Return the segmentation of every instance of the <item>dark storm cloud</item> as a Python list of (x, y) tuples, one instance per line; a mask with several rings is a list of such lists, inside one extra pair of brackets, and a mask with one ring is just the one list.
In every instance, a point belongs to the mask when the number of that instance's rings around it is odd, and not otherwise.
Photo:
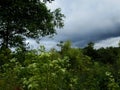
[[(82, 47), (89, 43), (89, 42), (93, 42), (95, 43), (101, 41), (101, 40), (109, 39), (109, 38), (114, 38), (120, 36), (120, 28), (111, 28), (111, 29), (104, 29), (104, 31), (107, 31), (102, 33), (100, 32), (99, 31), (102, 31), (100, 29), (97, 29), (98, 30), (98, 32), (93, 32), (90, 34), (89, 33), (83, 36), (80, 36), (75, 38), (74, 37), (72, 37), (72, 40), (75, 46)], [(117, 27), (117, 26), (116, 26)], [(103, 29), (102, 30), (103, 30)]]
[(86, 29), (88, 30), (84, 29), (82, 31), (82, 29), (80, 30), (79, 28), (75, 28), (75, 30), (71, 30), (74, 28), (69, 29), (69, 31), (65, 30), (68, 32), (66, 32), (62, 30), (59, 31), (58, 35), (54, 37), (54, 41), (62, 41), (71, 40), (74, 46), (82, 47), (86, 45), (86, 44), (90, 42), (94, 42), (95, 43), (100, 41), (103, 40), (110, 38), (116, 37), (120, 36), (120, 25), (117, 23), (118, 24), (114, 23), (116, 24), (108, 27), (98, 28), (93, 29), (95, 28)]

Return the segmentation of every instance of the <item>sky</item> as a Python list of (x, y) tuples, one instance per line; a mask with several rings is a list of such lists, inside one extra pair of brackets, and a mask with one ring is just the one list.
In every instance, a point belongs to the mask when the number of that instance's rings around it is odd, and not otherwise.
[[(64, 28), (60, 29), (57, 29), (57, 35), (50, 39), (51, 38), (43, 38), (40, 42), (41, 45), (45, 45), (47, 49), (54, 48), (56, 48), (56, 44), (62, 41), (70, 40), (72, 43), (74, 47), (84, 47), (90, 42), (94, 42), (95, 44), (95, 48), (105, 47), (114, 46), (118, 46), (118, 43), (120, 39), (120, 0), (68, 0), (56, 0), (51, 3), (47, 3), (48, 9), (49, 7), (52, 11), (53, 10), (57, 8), (61, 8), (61, 12), (67, 17), (64, 20), (65, 25)], [(33, 40), (30, 45), (35, 44), (35, 43)]]

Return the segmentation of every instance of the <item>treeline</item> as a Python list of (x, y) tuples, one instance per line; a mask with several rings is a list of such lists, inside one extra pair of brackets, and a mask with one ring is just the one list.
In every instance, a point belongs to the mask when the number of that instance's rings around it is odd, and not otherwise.
[(23, 48), (17, 48), (14, 52), (9, 49), (1, 48), (0, 51), (0, 90), (119, 90), (120, 88), (120, 48), (118, 47), (110, 47), (106, 48), (94, 49), (94, 45), (93, 43), (89, 43), (85, 48), (73, 48), (71, 47), (71, 43), (69, 41), (62, 43), (58, 44), (58, 45), (60, 49), (59, 51), (55, 49), (54, 48), (49, 51), (45, 50), (44, 46), (40, 46), (40, 48), (38, 49), (31, 50)]

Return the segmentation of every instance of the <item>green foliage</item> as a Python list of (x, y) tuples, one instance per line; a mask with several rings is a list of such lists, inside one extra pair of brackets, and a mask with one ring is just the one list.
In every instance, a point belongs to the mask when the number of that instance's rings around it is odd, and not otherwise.
[(110, 47), (105, 49), (103, 48), (102, 48), (98, 50), (97, 49), (98, 58), (97, 56), (98, 59), (97, 60), (102, 62), (106, 64), (112, 64), (116, 62), (119, 52), (119, 48), (117, 51), (117, 48), (114, 48)]
[(1, 47), (0, 50), (0, 66), (6, 63), (6, 62), (10, 62), (9, 61), (12, 57), (12, 53), (10, 49), (9, 48)]
[[(35, 59), (31, 58), (31, 64), (28, 64), (27, 62), (29, 62), (27, 58), (26, 62), (25, 60), (26, 64), (26, 67), (24, 69), (28, 71), (28, 72), (25, 73), (26, 76), (23, 76), (23, 83), (26, 87), (27, 85), (27, 89), (34, 90), (39, 90), (37, 89), (43, 90), (47, 89), (48, 90), (52, 90), (52, 89), (56, 90), (60, 90), (61, 87), (62, 89), (64, 85), (64, 77), (65, 77), (67, 72), (66, 69), (68, 60), (67, 58), (61, 59), (60, 58), (56, 59), (51, 59), (51, 53), (47, 53), (43, 52), (39, 55), (35, 57), (37, 57), (37, 59), (33, 58)], [(63, 83), (61, 83), (62, 81)]]
[[(67, 42), (61, 43), (59, 45), (61, 49), (62, 50), (58, 51), (55, 49), (51, 49), (50, 51), (46, 51), (44, 46), (40, 46), (40, 48), (36, 50), (32, 50), (24, 51), (24, 49), (20, 48), (16, 49), (16, 51), (12, 52), (8, 50), (10, 58), (7, 57), (8, 61), (1, 65), (0, 70), (0, 90), (119, 90), (120, 88), (120, 65), (119, 67), (120, 61), (120, 55), (116, 53), (116, 60), (112, 63), (105, 63), (102, 61), (96, 61), (91, 59), (91, 57), (84, 55), (83, 50), (85, 49), (73, 48), (71, 47), (71, 43), (72, 42), (68, 41)], [(115, 50), (111, 48), (111, 52), (119, 52), (119, 48)], [(1, 51), (1, 54), (4, 54), (4, 51)], [(103, 51), (108, 49), (108, 48), (103, 50)], [(98, 51), (100, 54), (99, 50), (95, 50)], [(4, 58), (2, 59), (5, 59), (5, 55)]]
[(115, 63), (118, 57), (119, 52), (119, 48), (111, 47), (106, 48), (102, 48), (98, 49), (99, 50), (94, 49), (94, 44), (93, 43), (89, 43), (88, 46), (87, 46), (83, 49), (83, 53), (88, 56), (91, 57), (92, 60), (95, 61), (99, 61), (106, 64), (111, 64)]
[[(26, 90), (45, 90), (45, 89), (49, 90), (53, 89), (56, 90), (60, 90), (65, 88), (66, 84), (65, 82), (66, 82), (64, 78), (66, 77), (68, 72), (67, 71), (67, 67), (69, 66), (68, 61), (69, 63), (69, 59), (67, 57), (61, 58), (57, 57), (55, 60), (52, 56), (52, 53), (46, 52), (43, 51), (43, 47), (41, 51), (41, 48), (39, 51), (33, 50), (35, 51), (31, 51), (27, 53), (26, 52), (25, 62), (24, 60), (24, 65), (22, 65), (15, 59), (10, 60), (10, 62), (5, 64), (1, 67), (3, 70), (2, 77), (3, 77), (1, 81), (5, 82), (4, 86), (3, 84), (2, 87), (3, 89), (7, 89), (6, 88), (5, 86), (9, 87), (12, 90), (18, 83), (18, 86), (23, 85), (19, 88), (24, 88)], [(10, 85), (6, 85), (7, 82), (9, 82), (12, 81)], [(7, 69), (8, 68), (10, 69)]]
[(19, 68), (22, 66), (18, 63), (20, 62), (15, 61), (17, 60), (13, 58), (13, 59), (10, 60), (10, 62), (5, 64), (1, 66), (1, 71), (2, 69), (0, 76), (1, 77), (0, 80), (1, 84), (0, 85), (0, 89), (3, 90), (13, 90), (18, 87), (22, 88), (19, 86), (21, 86), (20, 83), (20, 78), (18, 74), (19, 72)]
[(92, 60), (96, 60), (97, 56), (98, 58), (97, 52), (94, 48), (94, 43), (91, 42), (89, 43), (88, 44), (83, 50), (83, 53), (88, 56), (90, 56)]

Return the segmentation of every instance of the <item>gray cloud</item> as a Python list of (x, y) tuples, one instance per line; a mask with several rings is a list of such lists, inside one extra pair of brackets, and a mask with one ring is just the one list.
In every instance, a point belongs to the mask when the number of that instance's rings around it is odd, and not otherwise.
[(64, 29), (59, 31), (57, 36), (55, 36), (55, 41), (59, 41), (61, 40), (65, 41), (66, 40), (70, 40), (77, 46), (81, 46), (81, 47), (85, 45), (86, 44), (91, 41), (96, 42), (110, 38), (119, 36), (120, 34), (120, 26), (119, 28), (120, 22), (120, 1), (118, 0), (99, 0), (101, 1), (95, 0), (80, 0), (72, 1), (68, 3), (68, 1), (62, 0), (60, 1), (58, 0), (57, 6), (55, 7), (61, 7), (66, 16), (65, 25)]
[[(41, 40), (41, 44), (45, 44), (44, 45), (49, 48), (54, 47), (56, 46), (54, 45), (60, 41), (72, 40), (71, 41), (73, 42), (73, 46), (83, 47), (84, 46), (89, 42), (91, 41), (97, 43), (97, 48), (99, 44), (101, 46), (100, 42), (101, 43), (105, 43), (105, 45), (108, 45), (108, 39), (114, 43), (112, 40), (117, 40), (115, 39), (110, 39), (116, 37), (118, 39), (117, 37), (120, 36), (120, 0), (70, 0), (72, 1), (64, 0), (56, 0), (51, 4), (47, 4), (49, 8), (53, 10), (56, 8), (60, 8), (62, 9), (62, 13), (64, 13), (66, 17), (65, 20), (65, 27), (61, 30), (57, 30), (57, 34), (58, 33), (53, 39), (44, 38)], [(107, 39), (106, 43), (104, 40), (106, 40)]]
[[(78, 30), (78, 32), (73, 32), (74, 30), (70, 33), (68, 32), (64, 33), (64, 30), (63, 33), (58, 33), (58, 35), (54, 37), (55, 39), (53, 40), (58, 41), (62, 41), (71, 40), (73, 42), (74, 46), (82, 47), (86, 45), (87, 43), (93, 41), (91, 42), (96, 42), (110, 38), (115, 37), (116, 37), (120, 36), (120, 29), (119, 25), (115, 24), (114, 27), (110, 27), (106, 28), (108, 27), (104, 28), (105, 27), (101, 28), (89, 29), (87, 33), (87, 29), (84, 33), (84, 28), (83, 31), (79, 31), (79, 27)], [(72, 31), (72, 28), (71, 29)]]

